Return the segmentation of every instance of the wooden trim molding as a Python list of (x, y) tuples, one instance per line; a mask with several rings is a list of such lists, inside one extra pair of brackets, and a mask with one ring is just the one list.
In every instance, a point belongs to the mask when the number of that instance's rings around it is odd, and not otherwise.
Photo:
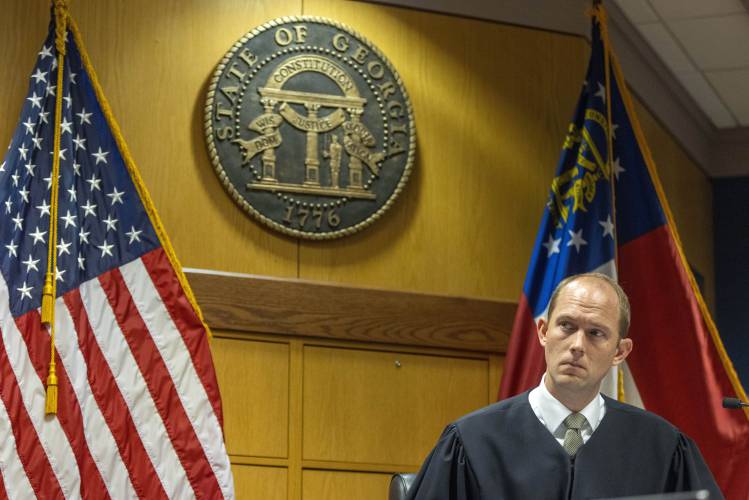
[(506, 352), (517, 303), (360, 288), (331, 284), (322, 284), (297, 280), (241, 275), (220, 274), (186, 269), (188, 279), (207, 322), (212, 329), (289, 335), (474, 351), (499, 354)]

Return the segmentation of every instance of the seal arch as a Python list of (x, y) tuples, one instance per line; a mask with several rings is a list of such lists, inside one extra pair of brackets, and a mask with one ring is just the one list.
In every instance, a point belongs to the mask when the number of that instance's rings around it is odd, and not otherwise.
[(271, 73), (266, 83), (265, 88), (276, 89), (282, 89), (283, 85), (292, 77), (304, 72), (314, 72), (319, 73), (327, 77), (337, 84), (346, 97), (360, 97), (358, 89), (355, 83), (344, 69), (332, 60), (325, 57), (314, 55), (302, 55), (291, 58), (282, 64), (281, 64)]

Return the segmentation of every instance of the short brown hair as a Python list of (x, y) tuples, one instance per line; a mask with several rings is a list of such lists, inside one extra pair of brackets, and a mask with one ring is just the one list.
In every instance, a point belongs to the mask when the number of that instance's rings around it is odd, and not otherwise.
[(560, 292), (569, 284), (577, 280), (589, 278), (605, 282), (614, 290), (617, 296), (619, 305), (619, 334), (620, 338), (627, 338), (630, 321), (630, 305), (627, 295), (618, 283), (610, 277), (601, 273), (590, 272), (569, 276), (561, 281), (557, 286), (550, 299), (547, 315), (547, 320), (550, 319)]

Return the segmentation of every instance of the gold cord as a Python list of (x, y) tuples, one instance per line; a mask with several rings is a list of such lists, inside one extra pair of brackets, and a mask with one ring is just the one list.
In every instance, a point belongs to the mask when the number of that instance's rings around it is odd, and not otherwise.
[(54, 123), (54, 142), (51, 178), (49, 239), (47, 267), (42, 297), (41, 320), (43, 325), (48, 327), (50, 331), (50, 361), (47, 380), (45, 414), (57, 414), (58, 398), (58, 381), (56, 376), (54, 307), (56, 295), (56, 250), (58, 222), (58, 202), (60, 155), (62, 101), (63, 95), (66, 28), (68, 16), (66, 0), (54, 0), (56, 44), (58, 65), (57, 70), (57, 88)]

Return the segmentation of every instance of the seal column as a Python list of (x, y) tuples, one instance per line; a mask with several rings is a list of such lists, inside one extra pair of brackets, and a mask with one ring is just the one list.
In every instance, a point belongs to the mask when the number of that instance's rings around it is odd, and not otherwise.
[[(264, 150), (262, 155), (263, 173), (262, 178), (263, 182), (278, 182), (276, 178), (276, 163), (275, 148), (271, 147)], [(274, 115), (274, 109), (276, 104), (276, 100), (265, 97), (261, 98), (261, 103), (264, 107), (265, 114), (269, 116)], [(270, 137), (274, 135), (276, 131), (276, 127), (274, 122), (270, 121), (268, 127), (263, 128), (262, 132), (265, 136)]]
[[(318, 144), (318, 132), (314, 130), (307, 130), (306, 156), (305, 161), (306, 172), (304, 184), (309, 185), (320, 186), (319, 173)], [(317, 113), (320, 107), (320, 103), (314, 103), (306, 102), (305, 106), (308, 111), (308, 120), (314, 123), (317, 119)]]

